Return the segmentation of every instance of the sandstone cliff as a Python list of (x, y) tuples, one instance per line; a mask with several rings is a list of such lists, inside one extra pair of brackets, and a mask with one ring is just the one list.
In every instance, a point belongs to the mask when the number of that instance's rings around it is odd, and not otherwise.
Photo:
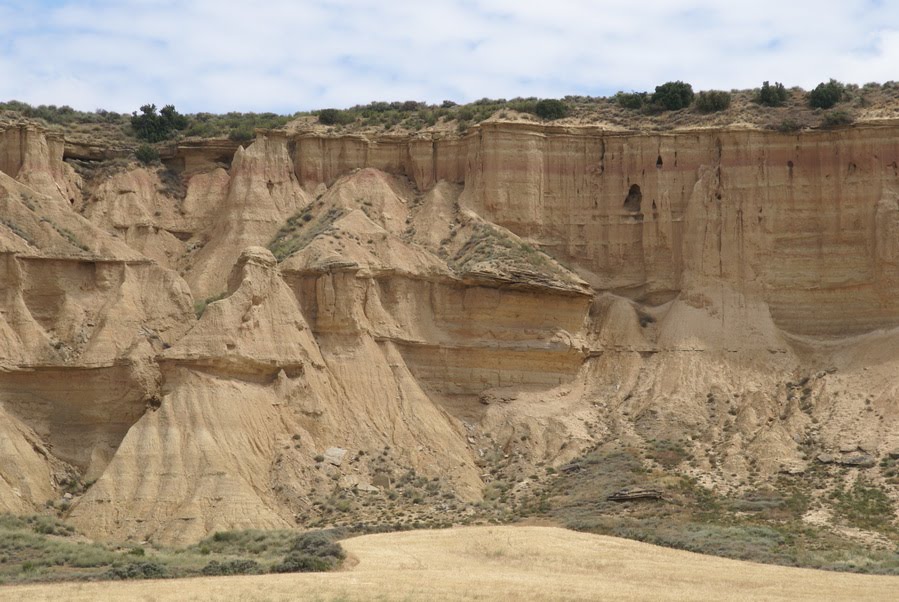
[[(68, 512), (82, 530), (97, 537), (193, 541), (216, 529), (302, 525), (315, 510), (315, 495), (337, 483), (365, 495), (411, 468), (462, 501), (481, 497), (485, 459), (494, 449), (526, 467), (542, 463), (558, 466), (601, 441), (682, 440), (697, 461), (680, 469), (722, 489), (808, 466), (816, 453), (865, 453), (875, 458), (899, 447), (895, 342), (899, 318), (899, 127), (874, 125), (790, 135), (752, 130), (699, 130), (645, 135), (491, 121), (459, 139), (337, 137), (266, 132), (232, 154), (218, 142), (177, 147), (166, 161), (179, 173), (132, 164), (110, 172), (83, 162), (80, 177), (64, 159), (62, 143), (29, 126), (0, 131), (0, 433), (0, 510), (26, 512), (58, 497), (67, 482), (89, 483)], [(322, 459), (334, 447), (348, 452), (339, 462)]]

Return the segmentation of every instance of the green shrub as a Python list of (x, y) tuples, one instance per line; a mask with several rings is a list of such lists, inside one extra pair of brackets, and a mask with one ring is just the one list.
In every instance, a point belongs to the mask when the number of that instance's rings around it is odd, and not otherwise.
[(70, 106), (40, 105), (35, 107), (20, 101), (13, 100), (6, 102), (0, 102), (0, 111), (15, 111), (28, 118), (39, 119), (51, 124), (61, 125), (80, 124), (113, 124), (122, 121), (123, 115), (103, 109), (97, 109), (92, 112), (77, 111)]
[(506, 105), (508, 108), (519, 112), (526, 113), (536, 114), (536, 105), (538, 101), (536, 98), (519, 98), (521, 97), (510, 100)]
[(325, 559), (294, 552), (292, 552), (285, 556), (281, 563), (277, 564), (272, 567), (272, 572), (279, 573), (312, 572), (323, 572), (328, 571), (334, 568), (334, 563)]
[(282, 562), (272, 567), (272, 572), (284, 573), (293, 572), (314, 572), (327, 571), (337, 567), (345, 557), (345, 553), (341, 546), (321, 533), (307, 533), (297, 537), (294, 541), (292, 546)]
[(106, 576), (111, 579), (129, 580), (132, 579), (151, 579), (164, 577), (166, 573), (164, 566), (152, 561), (146, 561), (142, 562), (135, 562), (120, 566), (115, 566), (107, 571)]
[(781, 123), (777, 125), (776, 129), (782, 133), (794, 133), (799, 131), (802, 129), (802, 125), (794, 119), (790, 118), (785, 118)]
[(537, 116), (545, 120), (555, 120), (565, 117), (568, 113), (568, 108), (562, 101), (555, 99), (545, 99), (537, 102), (534, 111)]
[(666, 110), (678, 110), (689, 106), (692, 102), (694, 97), (694, 93), (691, 85), (681, 81), (673, 81), (657, 86), (651, 100), (653, 104)]
[(457, 119), (460, 121), (469, 121), (474, 118), (474, 110), (469, 107), (462, 107), (457, 113)]
[(729, 92), (712, 90), (705, 92), (700, 92), (695, 102), (695, 106), (700, 112), (707, 113), (717, 112), (727, 109), (731, 103), (731, 96)]
[(821, 83), (808, 94), (808, 102), (811, 107), (827, 109), (832, 107), (842, 100), (845, 93), (845, 86), (836, 80), (831, 79), (826, 83)]
[(776, 82), (772, 87), (768, 81), (764, 81), (755, 99), (757, 103), (767, 106), (774, 107), (780, 106), (785, 103), (788, 97), (788, 92), (782, 83)]
[(208, 563), (201, 571), (202, 575), (211, 576), (244, 575), (261, 573), (260, 565), (256, 561), (245, 559), (235, 560), (220, 562), (214, 560)]
[(212, 137), (226, 136), (232, 140), (239, 142), (251, 141), (255, 136), (255, 129), (276, 129), (284, 126), (293, 117), (271, 113), (248, 113), (230, 112), (226, 114), (218, 115), (202, 112), (189, 116), (190, 124), (185, 132), (186, 136)]
[(300, 552), (323, 557), (332, 557), (341, 560), (345, 557), (345, 553), (340, 545), (323, 534), (319, 533), (308, 533), (298, 536), (294, 541), (290, 551)]
[(318, 119), (319, 123), (326, 125), (336, 125), (339, 121), (340, 111), (337, 109), (330, 108), (332, 109), (324, 109), (319, 112)]
[(822, 122), (822, 126), (826, 128), (830, 128), (848, 125), (854, 122), (854, 118), (848, 111), (842, 110), (833, 110), (826, 114)]
[(637, 92), (627, 93), (619, 91), (615, 96), (615, 100), (622, 108), (634, 110), (638, 110), (642, 108), (647, 101), (648, 94), (645, 92)]
[(187, 117), (178, 113), (173, 105), (165, 105), (157, 115), (155, 104), (147, 104), (140, 108), (142, 115), (132, 112), (131, 125), (136, 137), (151, 142), (158, 142), (172, 137), (177, 130), (185, 130), (189, 125)]
[(355, 116), (350, 112), (331, 108), (321, 110), (318, 115), (318, 121), (324, 125), (345, 125), (355, 121)]
[(229, 132), (228, 138), (233, 141), (242, 143), (252, 141), (255, 137), (255, 132), (253, 128), (248, 126), (242, 126)]
[(159, 161), (160, 157), (159, 152), (154, 148), (148, 144), (144, 143), (139, 146), (135, 151), (134, 154), (138, 161), (146, 165), (148, 165)]

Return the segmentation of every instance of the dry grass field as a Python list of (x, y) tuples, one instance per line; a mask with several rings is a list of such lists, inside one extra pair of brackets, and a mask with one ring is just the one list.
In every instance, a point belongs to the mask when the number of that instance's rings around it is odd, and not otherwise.
[(245, 600), (249, 601), (312, 600), (675, 600), (895, 600), (899, 578), (828, 572), (763, 565), (699, 555), (621, 539), (579, 533), (551, 527), (473, 527), (431, 531), (418, 531), (362, 536), (342, 542), (350, 557), (345, 570), (333, 573), (246, 576), (127, 582), (62, 583), (0, 588), (0, 598), (7, 600)]

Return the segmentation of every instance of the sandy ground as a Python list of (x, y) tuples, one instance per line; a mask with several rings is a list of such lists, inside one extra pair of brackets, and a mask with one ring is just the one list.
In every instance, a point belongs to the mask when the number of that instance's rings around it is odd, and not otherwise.
[(314, 600), (622, 600), (895, 600), (899, 586), (899, 577), (870, 576), (761, 565), (694, 554), (621, 539), (577, 533), (552, 527), (478, 527), (433, 531), (420, 531), (364, 536), (344, 541), (352, 566), (338, 573), (277, 575), (127, 582), (0, 587), (0, 600), (245, 600), (249, 601)]

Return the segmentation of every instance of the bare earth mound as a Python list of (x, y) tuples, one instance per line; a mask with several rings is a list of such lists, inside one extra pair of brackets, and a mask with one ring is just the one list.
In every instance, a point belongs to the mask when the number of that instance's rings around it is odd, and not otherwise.
[(49, 600), (265, 600), (310, 599), (535, 600), (539, 599), (594, 600), (605, 599), (628, 600), (889, 600), (895, 595), (896, 578), (833, 573), (771, 566), (715, 558), (653, 546), (637, 542), (546, 527), (476, 527), (470, 528), (371, 535), (348, 540), (343, 543), (355, 565), (342, 573), (278, 575), (121, 583), (98, 583), (10, 587), (3, 592), (8, 599)]

